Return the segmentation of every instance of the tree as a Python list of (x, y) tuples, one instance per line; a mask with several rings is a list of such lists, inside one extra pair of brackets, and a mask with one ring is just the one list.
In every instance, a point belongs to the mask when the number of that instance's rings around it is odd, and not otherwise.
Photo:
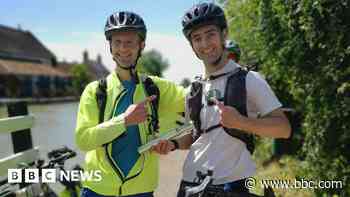
[(163, 76), (163, 72), (168, 68), (169, 64), (167, 60), (162, 57), (161, 53), (156, 50), (153, 49), (153, 50), (148, 51), (143, 54), (142, 55), (139, 61), (138, 70), (139, 72), (143, 73), (147, 73), (147, 74), (156, 76), (161, 77)]
[(304, 137), (303, 151), (301, 155), (305, 162), (303, 166), (304, 172), (299, 176), (315, 180), (341, 180), (343, 184), (343, 189), (315, 189), (316, 196), (335, 194), (342, 196), (350, 196), (350, 138), (350, 107), (350, 22), (350, 3), (346, 0), (333, 1), (325, 0), (308, 0), (280, 1), (274, 0), (250, 1), (238, 0), (228, 2), (226, 8), (228, 15), (232, 20), (230, 30), (246, 53), (243, 59), (257, 58), (262, 65), (262, 69), (271, 85), (283, 102), (287, 101), (287, 104), (303, 114), (302, 130)]
[(91, 78), (88, 73), (87, 65), (83, 64), (77, 64), (72, 67), (70, 71), (71, 71), (72, 76), (73, 80), (72, 83), (74, 90), (75, 88), (76, 93), (80, 95), (83, 91), (85, 87), (91, 80)]

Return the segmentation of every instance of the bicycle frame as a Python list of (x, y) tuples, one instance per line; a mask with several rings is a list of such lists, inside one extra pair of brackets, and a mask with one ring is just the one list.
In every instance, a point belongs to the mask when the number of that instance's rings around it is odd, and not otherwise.
[[(35, 183), (9, 183), (7, 178), (0, 182), (0, 197), (22, 197), (26, 196), (35, 197), (40, 197), (44, 196), (51, 197), (56, 197), (58, 196), (48, 184), (43, 182)], [(29, 168), (35, 168), (39, 169), (39, 172), (43, 169), (51, 169), (49, 168), (59, 169), (65, 171), (64, 166), (65, 161), (76, 156), (76, 153), (72, 150), (66, 147), (62, 148), (56, 149), (48, 153), (49, 160), (46, 164), (44, 160), (36, 160), (34, 163), (22, 165), (21, 168), (23, 170)], [(41, 174), (39, 173), (39, 180), (41, 180)], [(77, 194), (71, 194), (71, 196), (77, 196)]]

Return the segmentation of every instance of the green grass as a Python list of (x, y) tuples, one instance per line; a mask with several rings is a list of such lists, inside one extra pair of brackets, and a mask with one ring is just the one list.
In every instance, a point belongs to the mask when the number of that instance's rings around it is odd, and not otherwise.
[[(261, 195), (263, 194), (263, 191), (261, 183), (262, 180), (289, 180), (293, 183), (298, 175), (298, 179), (302, 178), (307, 180), (307, 177), (303, 177), (301, 172), (303, 162), (299, 160), (295, 157), (286, 155), (279, 159), (272, 159), (272, 139), (262, 138), (257, 140), (256, 145), (255, 151), (253, 157), (256, 163), (257, 167), (257, 172), (255, 178), (257, 184), (255, 188), (250, 191), (252, 192)], [(315, 195), (312, 189), (293, 189), (273, 188), (275, 193), (276, 197), (321, 197)], [(336, 195), (332, 197), (337, 197)]]
[[(289, 180), (293, 182), (296, 178), (296, 173), (300, 165), (300, 161), (288, 156), (283, 158), (279, 161), (272, 161), (268, 166), (263, 166), (262, 163), (258, 163), (257, 170), (257, 175), (254, 177), (257, 181), (258, 187), (252, 191), (259, 194), (263, 194), (263, 188), (262, 190), (261, 180)], [(274, 188), (276, 196), (281, 197), (314, 197), (313, 191), (310, 189), (292, 189)]]
[[(289, 156), (285, 156), (278, 160), (270, 160), (272, 156), (272, 140), (264, 138), (265, 139), (259, 139), (256, 144), (256, 148), (253, 157), (257, 164), (257, 172), (255, 177), (257, 185), (254, 189), (250, 190), (254, 193), (262, 195), (263, 193), (263, 188), (261, 184), (261, 180), (289, 180), (294, 181), (297, 175), (298, 169), (300, 169), (302, 163), (293, 157)], [(315, 195), (311, 189), (283, 189), (273, 188), (277, 197), (314, 197)], [(270, 161), (271, 162), (265, 162)]]

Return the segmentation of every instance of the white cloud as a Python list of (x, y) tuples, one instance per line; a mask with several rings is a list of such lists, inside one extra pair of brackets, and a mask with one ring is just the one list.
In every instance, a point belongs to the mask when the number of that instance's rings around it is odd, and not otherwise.
[(108, 43), (104, 39), (103, 35), (100, 36), (96, 33), (85, 33), (87, 34), (72, 32), (71, 35), (80, 35), (79, 39), (68, 42), (60, 41), (62, 42), (50, 42), (46, 44), (49, 49), (57, 56), (59, 60), (74, 61), (82, 62), (83, 57), (83, 51), (86, 50), (89, 52), (89, 59), (96, 59), (98, 53), (101, 55), (103, 60), (108, 67), (110, 62), (106, 60), (111, 59), (108, 52)]
[[(168, 60), (170, 64), (168, 70), (164, 73), (166, 78), (174, 81), (178, 83), (185, 77), (192, 79), (197, 75), (201, 73), (203, 69), (203, 67), (199, 60), (195, 56), (187, 40), (182, 36), (166, 35), (152, 32), (147, 34), (146, 50), (156, 49), (156, 50), (160, 51), (164, 58)], [(114, 69), (115, 64), (110, 56), (108, 43), (105, 39), (103, 34), (99, 33), (80, 33), (80, 39), (71, 41), (72, 42), (46, 43), (47, 47), (55, 53), (59, 60), (74, 61), (82, 62), (82, 54), (83, 50), (88, 50), (90, 59), (96, 59), (97, 54), (101, 55), (104, 63), (110, 70)]]
[(170, 65), (168, 69), (165, 73), (165, 77), (169, 79), (174, 81), (179, 82), (185, 77), (193, 79), (195, 75), (202, 73), (202, 69), (203, 67), (200, 62), (194, 54), (187, 40), (183, 36), (181, 37), (166, 35), (158, 34), (154, 34), (150, 33), (146, 45), (146, 50), (155, 49), (161, 52), (164, 57), (168, 60)]

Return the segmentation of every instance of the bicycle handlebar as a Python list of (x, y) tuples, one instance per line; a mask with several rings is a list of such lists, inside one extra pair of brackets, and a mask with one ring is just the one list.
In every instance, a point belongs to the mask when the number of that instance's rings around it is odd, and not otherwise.
[(53, 151), (48, 152), (47, 156), (49, 157), (47, 158), (55, 158), (61, 155), (62, 154), (69, 152), (74, 152), (74, 151), (65, 146), (64, 147), (52, 150)]
[(39, 168), (54, 168), (56, 165), (57, 164), (61, 166), (65, 164), (63, 163), (67, 160), (76, 156), (76, 152), (72, 150), (67, 147), (62, 147), (64, 148), (53, 149), (55, 150), (50, 151), (47, 155), (49, 159), (48, 163), (44, 163), (44, 161), (42, 160), (38, 160), (37, 163), (36, 167)]
[(213, 172), (212, 170), (208, 170), (207, 174), (203, 174), (199, 171), (197, 171), (198, 183), (199, 181), (200, 185), (193, 187), (186, 187), (185, 190), (185, 197), (188, 197), (194, 194), (197, 194), (204, 191), (207, 187), (208, 185), (212, 183), (213, 180), (212, 175), (213, 177)]
[(51, 160), (50, 161), (50, 162), (55, 163), (60, 163), (76, 156), (76, 153), (74, 152), (69, 152), (65, 153)]
[(185, 189), (186, 192), (185, 197), (188, 197), (194, 194), (197, 194), (205, 190), (205, 189), (212, 180), (212, 177), (210, 176), (206, 176), (200, 185), (199, 185), (195, 187), (189, 187)]

